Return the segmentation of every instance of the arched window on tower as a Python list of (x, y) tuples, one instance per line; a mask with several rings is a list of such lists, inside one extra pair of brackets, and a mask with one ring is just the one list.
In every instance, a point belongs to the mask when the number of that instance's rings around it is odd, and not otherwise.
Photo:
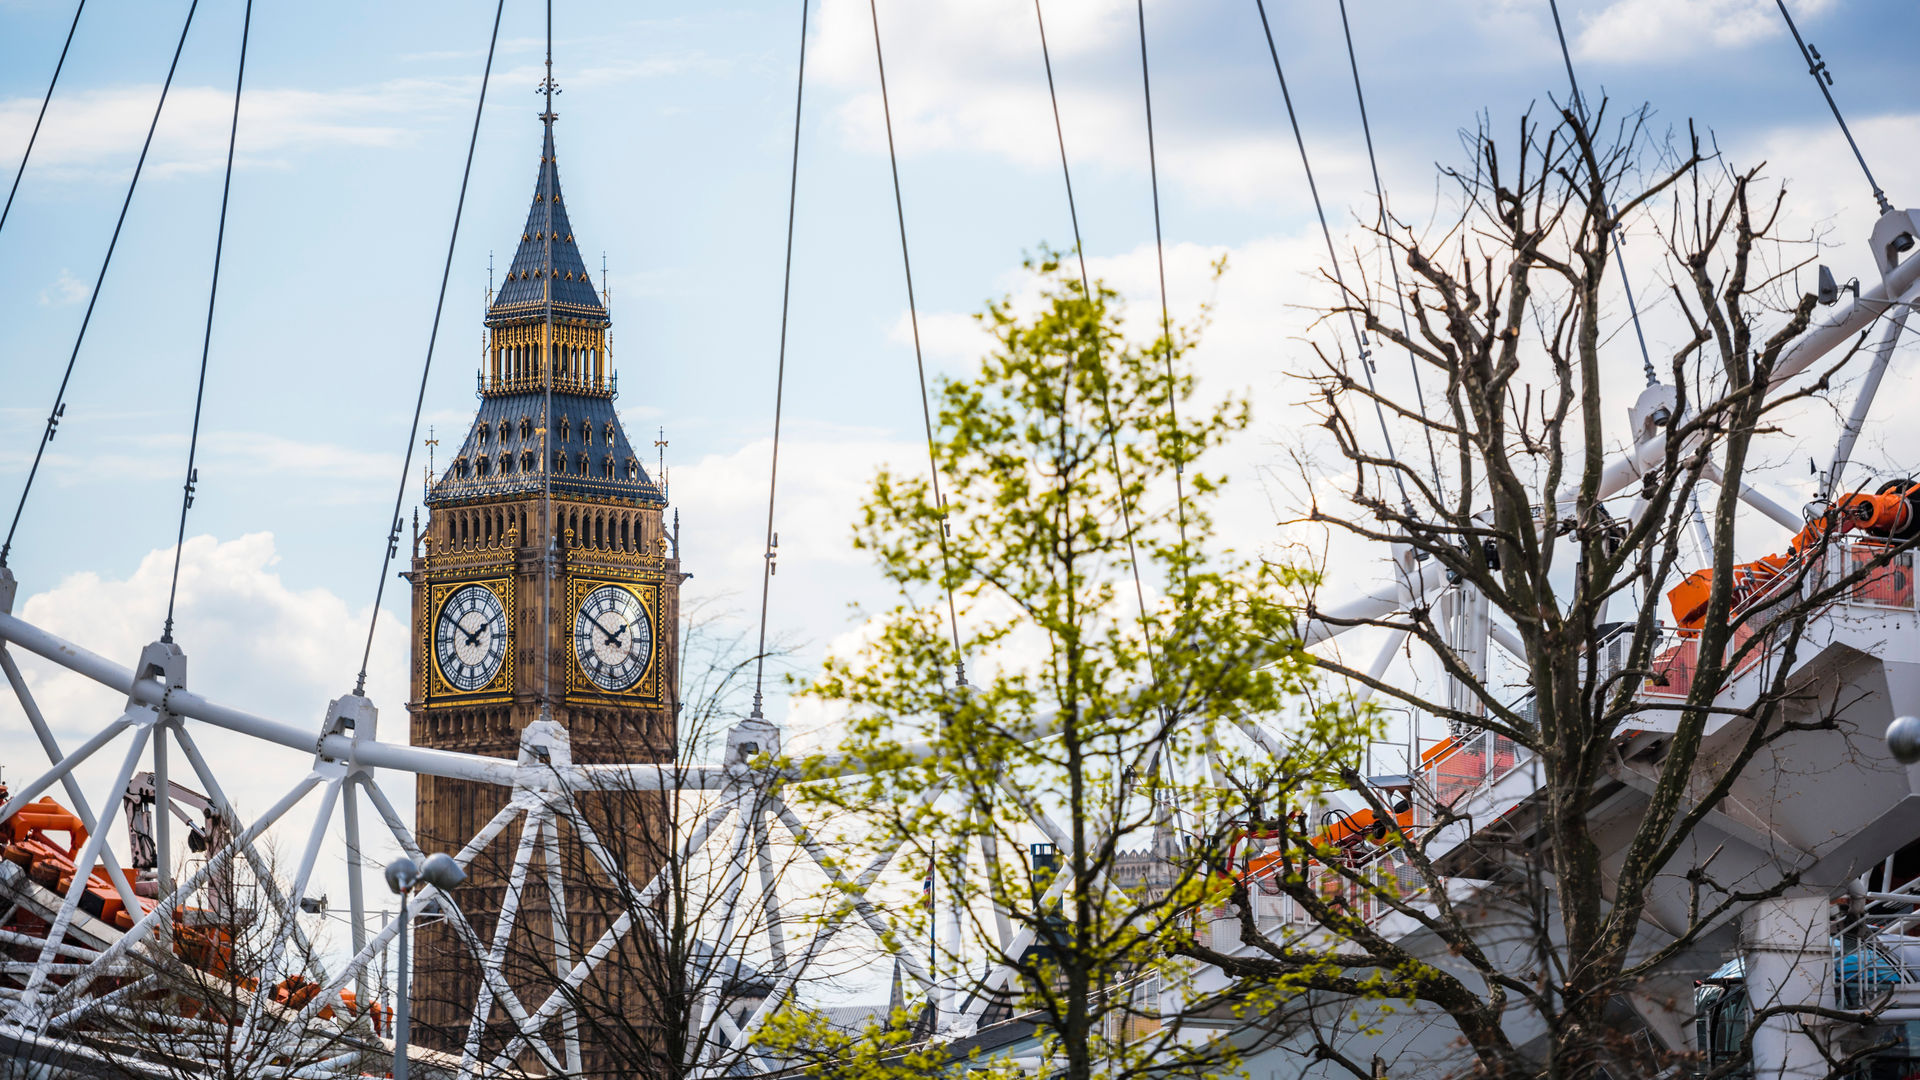
[(556, 451), (554, 457), (554, 463), (553, 467), (555, 475), (564, 475), (566, 471), (566, 454), (562, 451)]
[(579, 476), (590, 476), (590, 462), (587, 454), (583, 453), (579, 455), (577, 464)]
[(614, 446), (615, 442), (615, 424), (610, 421), (606, 423), (604, 430), (604, 439), (606, 444), (610, 447)]
[(532, 432), (531, 418), (524, 414), (520, 419), (519, 428), (519, 434), (521, 441), (525, 442), (531, 438)]
[(602, 467), (602, 475), (608, 479), (614, 479), (616, 474), (614, 460), (611, 455), (607, 455), (603, 458)]
[(593, 424), (589, 421), (583, 421), (580, 428), (580, 432), (583, 445), (592, 445), (593, 439)]
[(536, 455), (531, 451), (524, 451), (521, 457), (521, 471), (525, 473), (533, 473), (536, 469)]
[(491, 459), (483, 455), (477, 458), (475, 462), (475, 467), (476, 475), (481, 478), (485, 478), (489, 476), (491, 472)]
[(637, 479), (638, 471), (638, 466), (636, 460), (632, 458), (628, 458), (626, 462), (626, 479), (632, 481)]
[(569, 418), (563, 417), (560, 425), (559, 434), (560, 441), (563, 443), (569, 442), (571, 437), (571, 426)]

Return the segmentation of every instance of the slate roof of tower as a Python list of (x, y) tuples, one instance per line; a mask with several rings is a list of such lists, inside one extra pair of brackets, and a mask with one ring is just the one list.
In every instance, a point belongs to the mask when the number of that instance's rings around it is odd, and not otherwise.
[[(491, 324), (541, 318), (546, 308), (545, 283), (553, 281), (555, 320), (586, 317), (606, 322), (607, 314), (585, 272), (559, 192), (551, 119), (547, 117), (539, 178), (527, 228), (514, 260), (511, 279), (496, 295), (486, 320)], [(430, 489), (426, 502), (431, 506), (541, 492), (543, 485), (541, 443), (540, 429), (547, 396), (541, 389), (484, 395), (468, 433)], [(556, 496), (622, 500), (659, 505), (667, 501), (628, 438), (608, 395), (571, 393), (560, 385), (553, 387), (550, 450), (566, 453), (566, 468), (551, 473), (551, 491)], [(546, 197), (553, 196), (552, 268), (547, 265), (548, 244), (534, 233), (546, 227)], [(582, 425), (591, 429), (591, 442), (581, 439)], [(525, 469), (523, 461), (531, 452), (535, 468)], [(488, 473), (481, 476), (479, 462), (487, 460)], [(551, 269), (557, 277), (534, 277)], [(612, 476), (605, 468), (612, 458)], [(529, 431), (521, 436), (523, 420)]]
[[(539, 470), (541, 439), (539, 430), (545, 395), (538, 391), (483, 397), (472, 427), (428, 494), (428, 505), (540, 492), (543, 482)], [(551, 449), (567, 455), (566, 471), (553, 473), (550, 487), (555, 496), (621, 500), (662, 505), (666, 501), (627, 437), (609, 398), (574, 394), (556, 390), (552, 395), (554, 415)], [(592, 443), (583, 443), (579, 432), (583, 424), (592, 426)], [(535, 456), (535, 469), (526, 472), (521, 462), (529, 451)], [(489, 460), (488, 475), (479, 475), (478, 462), (483, 456)], [(611, 456), (615, 475), (606, 477), (604, 465)], [(502, 459), (510, 459), (513, 472), (501, 473)], [(561, 440), (561, 421), (566, 422), (569, 439)], [(528, 421), (529, 435), (521, 437), (521, 420)], [(627, 462), (634, 462), (634, 478), (627, 479)], [(587, 470), (580, 471), (581, 456), (587, 459)], [(467, 475), (459, 475), (464, 461)]]
[(607, 316), (598, 291), (589, 278), (570, 224), (558, 175), (552, 120), (547, 118), (535, 191), (525, 228), (505, 279), (489, 307), (488, 324), (526, 317), (544, 311), (549, 287), (556, 315), (603, 320)]

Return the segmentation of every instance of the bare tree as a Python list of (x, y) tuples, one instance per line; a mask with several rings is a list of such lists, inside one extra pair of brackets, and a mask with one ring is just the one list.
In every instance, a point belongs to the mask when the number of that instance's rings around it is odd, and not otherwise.
[(285, 916), (280, 901), (288, 884), (275, 876), (272, 848), (262, 848), (259, 860), (236, 859), (232, 871), (213, 875), (204, 889), (176, 912), (170, 928), (130, 954), (131, 970), (124, 976), (97, 984), (75, 1039), (98, 1052), (97, 1075), (245, 1080), (319, 1066), (327, 1070), (384, 1069), (389, 1059), (390, 1013), (379, 1001), (358, 1001), (350, 990), (315, 1009), (308, 1008), (327, 983), (327, 940), (317, 921)]
[[(1920, 518), (1912, 480), (1843, 494), (1841, 458), (1783, 554), (1742, 564), (1734, 534), (1764, 440), (1800, 403), (1821, 398), (1862, 345), (1809, 340), (1822, 297), (1792, 290), (1808, 252), (1783, 226), (1786, 191), (1705, 151), (1698, 137), (1651, 138), (1644, 109), (1616, 119), (1599, 112), (1522, 117), (1509, 138), (1485, 126), (1466, 137), (1467, 165), (1441, 173), (1458, 194), (1458, 214), (1425, 231), (1394, 223), (1377, 237), (1406, 285), (1358, 284), (1322, 326), (1359, 325), (1413, 359), (1428, 396), (1365, 378), (1329, 349), (1315, 377), (1324, 424), (1355, 486), (1332, 494), (1314, 469), (1305, 520), (1394, 553), (1400, 601), (1345, 609), (1311, 608), (1310, 641), (1352, 629), (1385, 645), (1373, 667), (1318, 654), (1321, 670), (1417, 719), (1401, 776), (1367, 778), (1358, 759), (1343, 770), (1347, 796), (1316, 801), (1253, 780), (1242, 797), (1275, 811), (1225, 826), (1215, 845), (1233, 851), (1231, 933), (1178, 946), (1247, 986), (1280, 993), (1271, 1020), (1310, 1061), (1357, 1076), (1649, 1077), (1693, 1061), (1705, 1077), (1741, 1076), (1757, 1058), (1794, 1076), (1843, 1076), (1880, 1042), (1869, 1012), (1790, 975), (1797, 960), (1827, 972), (1827, 897), (1911, 836), (1854, 842), (1879, 812), (1835, 794), (1827, 818), (1793, 793), (1813, 784), (1905, 791), (1904, 774), (1858, 740), (1885, 725), (1884, 707), (1829, 647), (1835, 611), (1912, 606), (1910, 549)], [(1624, 465), (1609, 414), (1625, 382), (1612, 374), (1632, 340), (1615, 268), (1615, 247), (1627, 225), (1661, 245), (1662, 305), (1683, 328), (1629, 411), (1634, 428)], [(1688, 1049), (1692, 988), (1730, 956), (1747, 956), (1733, 976), (1752, 1012), (1709, 1062)], [(1420, 743), (1418, 717), (1446, 730), (1435, 744)], [(1376, 422), (1399, 436), (1399, 455), (1381, 450)]]
[[(565, 1074), (674, 1080), (693, 1075), (720, 1075), (758, 1054), (749, 1037), (757, 1013), (829, 979), (840, 954), (803, 951), (804, 933), (821, 909), (818, 882), (795, 869), (805, 855), (786, 835), (777, 791), (747, 771), (725, 787), (701, 787), (717, 761), (740, 748), (733, 735), (747, 715), (757, 659), (749, 640), (725, 614), (695, 608), (682, 630), (684, 706), (677, 710), (676, 753), (658, 770), (663, 783), (618, 782), (586, 789), (567, 781), (561, 746), (545, 746), (559, 792), (534, 816), (539, 833), (523, 843), (526, 826), (510, 829), (474, 857), (476, 878), (521, 882), (503, 972), (529, 1012), (545, 1002), (559, 1015), (561, 1032), (540, 1068)], [(439, 1034), (446, 1046), (475, 1046), (481, 1068), (529, 1067), (539, 1059), (517, 1023), (497, 1009), (486, 1024)], [(479, 940), (492, 939), (496, 915), (472, 919)], [(788, 646), (770, 648), (771, 669), (782, 671)]]

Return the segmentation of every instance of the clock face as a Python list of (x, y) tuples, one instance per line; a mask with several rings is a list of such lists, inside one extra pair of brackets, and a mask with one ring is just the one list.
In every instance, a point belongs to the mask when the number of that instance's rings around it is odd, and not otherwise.
[(508, 624), (503, 605), (496, 593), (484, 585), (470, 584), (454, 590), (441, 606), (434, 628), (434, 651), (443, 678), (456, 690), (466, 692), (479, 690), (491, 683), (499, 671), (506, 655)]
[(607, 691), (626, 691), (638, 683), (648, 669), (653, 649), (653, 630), (650, 617), (635, 592), (620, 585), (601, 585), (589, 593), (581, 604), (574, 627), (574, 648), (581, 669), (596, 686)]

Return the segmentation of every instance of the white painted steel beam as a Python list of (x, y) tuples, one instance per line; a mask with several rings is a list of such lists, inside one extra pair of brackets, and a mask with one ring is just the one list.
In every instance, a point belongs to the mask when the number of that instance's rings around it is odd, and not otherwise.
[[(493, 940), (487, 955), (480, 961), (486, 968), (497, 971), (504, 967), (508, 945), (515, 926), (533, 854), (538, 844), (543, 818), (538, 812), (530, 811), (522, 816), (521, 830), (500, 910), (497, 915)], [(471, 1014), (460, 1069), (462, 1075), (471, 1075), (478, 1060), (481, 1039), (492, 1010), (494, 996), (491, 979), (483, 982)]]
[[(275, 744), (351, 763), (360, 768), (380, 768), (508, 786), (552, 787), (556, 784), (575, 790), (622, 788), (637, 790), (712, 789), (724, 787), (728, 780), (724, 770), (716, 767), (652, 764), (548, 766), (522, 767), (512, 760), (395, 744), (334, 733), (317, 738), (311, 730), (214, 703), (187, 690), (169, 690), (157, 680), (135, 680), (133, 671), (11, 616), (0, 612), (0, 641), (10, 642), (147, 705), (164, 705), (169, 712)], [(59, 777), (54, 774), (35, 790), (35, 796)]]
[[(90, 835), (75, 864), (75, 871), (57, 915), (52, 921), (36, 967), (28, 981), (16, 1010), (16, 1015), (31, 1016), (40, 990), (44, 986), (54, 959), (54, 949), (65, 937), (81, 896), (86, 890), (109, 831), (99, 830)], [(153, 729), (149, 723), (135, 726), (134, 734), (109, 793), (124, 792)]]
[(27, 784), (11, 796), (7, 803), (0, 806), (0, 821), (8, 820), (21, 808), (35, 800), (55, 783), (63, 781), (74, 769), (123, 731), (134, 724), (137, 715), (130, 712), (122, 715), (91, 737), (76, 750), (65, 756), (48, 771)]
[[(1749, 506), (1757, 510), (1780, 526), (1797, 533), (1805, 524), (1805, 518), (1743, 482), (1740, 487), (1739, 498)], [(1724, 476), (1717, 464), (1710, 460), (1702, 464), (1701, 476), (1715, 485), (1724, 484)]]
[[(1870, 326), (1877, 320), (1910, 306), (1916, 301), (1916, 286), (1920, 286), (1920, 257), (1895, 266), (1880, 283), (1862, 291), (1858, 299), (1835, 305), (1784, 351), (1774, 371), (1772, 385), (1776, 388), (1812, 366), (1817, 360)], [(1659, 433), (1633, 450), (1610, 461), (1603, 471), (1598, 496), (1602, 500), (1620, 493), (1665, 458), (1666, 436)], [(1563, 512), (1571, 509), (1575, 493), (1564, 489), (1559, 496)]]
[(238, 851), (242, 851), (321, 782), (322, 778), (310, 772), (246, 830), (236, 836), (217, 853), (212, 854), (195, 874), (171, 893), (159, 898), (154, 907), (102, 953), (93, 969), (62, 986), (50, 1002), (48, 1011), (72, 1001), (87, 989), (96, 977), (104, 973), (131, 949), (151, 935), (162, 920), (170, 922), (179, 905), (225, 867)]
[[(50, 765), (57, 765), (63, 757), (58, 744), (11, 654), (4, 645), (0, 645), (0, 665), (49, 760)], [(69, 773), (60, 778), (65, 793), (71, 802), (73, 810), (89, 833), (99, 831), (99, 823), (78, 783)], [(138, 911), (140, 906), (115, 853), (109, 847), (105, 852), (105, 866), (126, 911)]]
[(1903, 305), (1892, 312), (1880, 337), (1874, 344), (1870, 363), (1836, 448), (1834, 457), (1825, 478), (1823, 497), (1831, 499), (1843, 490), (1842, 482), (1854, 448), (1877, 394), (1883, 377), (1891, 361), (1893, 350), (1905, 326), (1911, 308)]

